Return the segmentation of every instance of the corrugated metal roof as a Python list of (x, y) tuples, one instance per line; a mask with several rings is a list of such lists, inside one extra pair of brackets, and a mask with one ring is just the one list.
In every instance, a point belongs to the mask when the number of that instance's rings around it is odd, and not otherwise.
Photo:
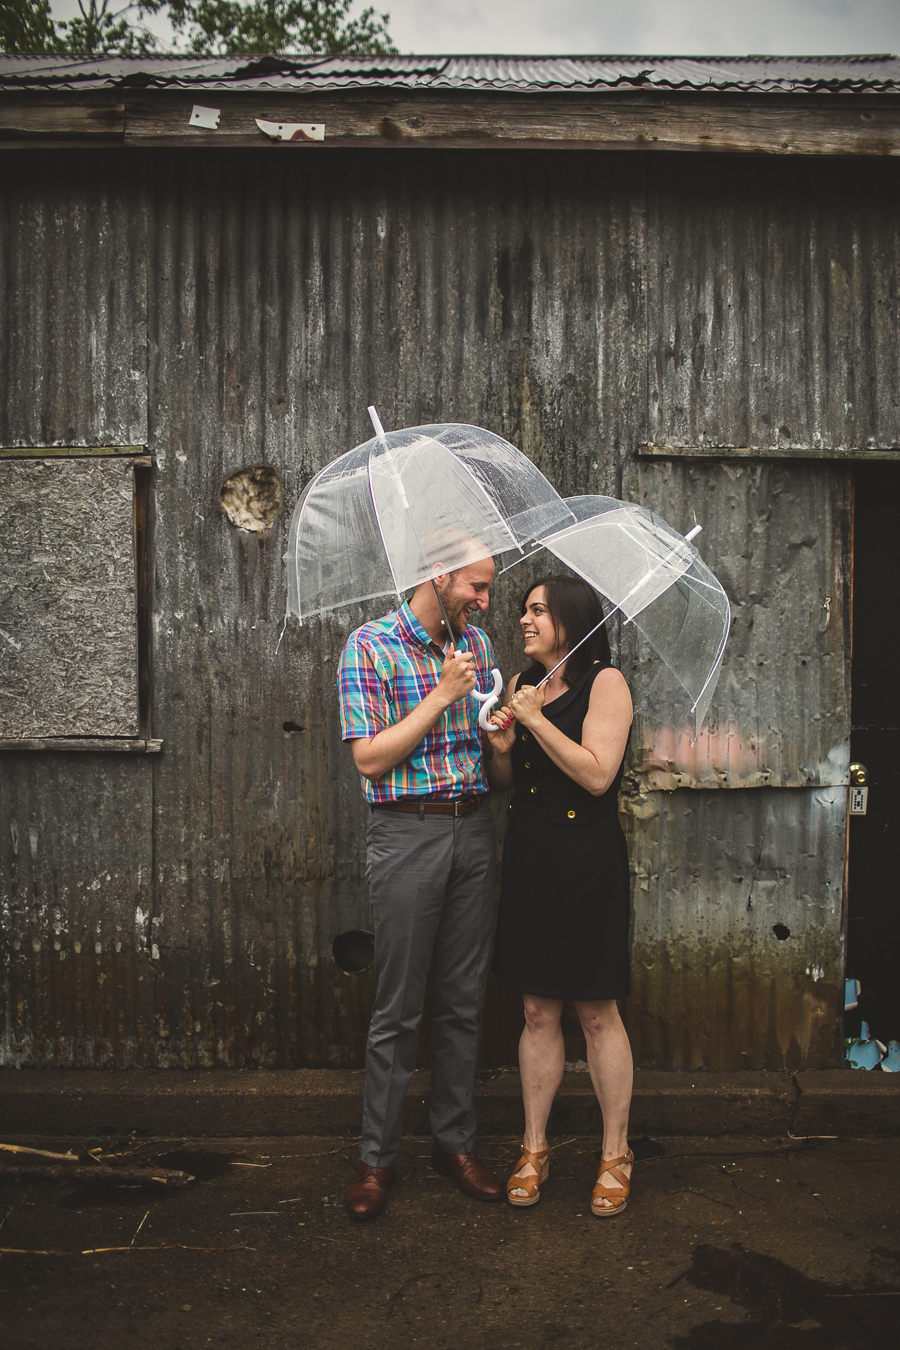
[(427, 56), (302, 56), (203, 58), (181, 55), (135, 57), (1, 56), (0, 87), (26, 89), (104, 89), (133, 86), (168, 88), (300, 91), (352, 88), (420, 88), (530, 92), (603, 90), (621, 88), (721, 92), (788, 93), (900, 93), (900, 58), (891, 54), (843, 56), (658, 57), (654, 56)]

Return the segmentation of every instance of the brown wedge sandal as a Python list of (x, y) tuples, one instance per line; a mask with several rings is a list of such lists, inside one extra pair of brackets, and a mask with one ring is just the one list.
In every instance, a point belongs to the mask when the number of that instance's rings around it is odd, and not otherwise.
[[(630, 1149), (625, 1155), (612, 1159), (602, 1159), (592, 1194), (591, 1207), (592, 1213), (598, 1217), (609, 1217), (622, 1213), (627, 1206), (630, 1190), (630, 1176), (626, 1176), (620, 1169), (622, 1164), (634, 1164), (634, 1154)], [(608, 1171), (620, 1185), (613, 1187), (600, 1185), (600, 1178)]]
[[(547, 1178), (549, 1171), (550, 1146), (536, 1154), (523, 1147), (522, 1155), (507, 1183), (507, 1198), (512, 1205), (520, 1207), (531, 1206), (540, 1199), (540, 1186)], [(528, 1163), (534, 1169), (535, 1175), (521, 1177), (517, 1174)], [(522, 1195), (514, 1194), (513, 1191), (524, 1191)]]

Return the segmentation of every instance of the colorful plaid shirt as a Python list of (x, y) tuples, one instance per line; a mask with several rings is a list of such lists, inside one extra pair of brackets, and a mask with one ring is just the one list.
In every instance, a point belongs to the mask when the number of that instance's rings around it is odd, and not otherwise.
[[(400, 609), (354, 631), (345, 645), (337, 671), (343, 739), (370, 738), (402, 720), (438, 684), (444, 655), (404, 602)], [(373, 803), (420, 797), (453, 798), (465, 793), (484, 793), (489, 790), (483, 769), (481, 735), (476, 722), (481, 705), (470, 696), (454, 702), (408, 757), (374, 783), (362, 777), (364, 796)], [(473, 653), (478, 689), (492, 688), (491, 668), (496, 664), (490, 641), (480, 629), (469, 626), (457, 643), (457, 651)]]

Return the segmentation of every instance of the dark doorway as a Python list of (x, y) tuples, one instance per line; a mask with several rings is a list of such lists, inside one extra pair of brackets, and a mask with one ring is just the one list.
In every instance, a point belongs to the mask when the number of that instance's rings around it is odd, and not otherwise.
[(868, 791), (867, 814), (850, 816), (846, 976), (861, 981), (860, 1006), (845, 1015), (845, 1034), (858, 1035), (861, 1022), (867, 1021), (871, 1035), (886, 1044), (891, 1038), (900, 1039), (900, 874), (896, 852), (900, 830), (900, 597), (900, 464), (861, 466), (854, 475), (854, 545), (851, 721), (851, 760), (866, 766)]

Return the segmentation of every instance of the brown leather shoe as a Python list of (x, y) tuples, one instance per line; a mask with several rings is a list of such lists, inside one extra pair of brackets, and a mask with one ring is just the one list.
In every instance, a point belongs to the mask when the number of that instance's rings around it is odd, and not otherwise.
[(434, 1143), (432, 1158), (433, 1169), (453, 1177), (462, 1191), (468, 1195), (481, 1200), (498, 1200), (502, 1197), (503, 1189), (499, 1181), (486, 1165), (482, 1163), (475, 1153), (449, 1153), (442, 1150)]
[(357, 1219), (370, 1219), (380, 1213), (386, 1206), (389, 1186), (394, 1182), (396, 1170), (394, 1165), (379, 1168), (360, 1162), (356, 1179), (349, 1189), (346, 1199), (347, 1206), (351, 1216)]

